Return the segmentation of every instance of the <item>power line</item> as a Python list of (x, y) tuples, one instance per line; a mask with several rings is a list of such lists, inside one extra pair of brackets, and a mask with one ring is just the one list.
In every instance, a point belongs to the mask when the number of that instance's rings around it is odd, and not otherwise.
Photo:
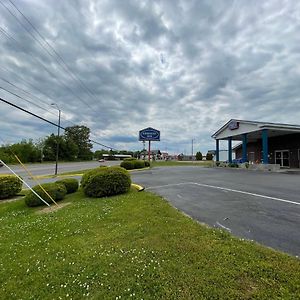
[[(72, 79), (76, 81), (88, 92), (89, 96), (95, 97), (94, 96), (88, 87), (83, 83), (81, 79), (72, 72), (68, 66), (65, 61), (58, 53), (47, 41), (32, 23), (20, 10), (13, 2), (9, 0), (9, 1), (13, 6), (22, 16), (34, 31), (40, 38), (52, 51), (55, 55), (53, 55), (41, 41), (35, 37), (33, 33), (29, 30), (10, 9), (1, 2), (2, 6), (8, 11), (37, 43), (45, 50), (48, 55), (55, 59), (60, 66), (72, 77)], [(88, 103), (84, 101), (84, 102), (89, 108), (93, 109)], [(93, 98), (96, 100), (98, 99)]]
[(72, 77), (78, 80), (78, 81), (93, 98), (94, 96), (94, 95), (81, 79), (74, 74), (70, 69), (65, 61), (59, 53), (53, 48), (51, 44), (49, 44), (47, 40), (44, 37), (33, 24), (20, 10), (14, 3), (13, 1), (9, 0), (9, 1), (17, 11), (21, 14), (31, 27), (38, 35), (50, 48), (56, 55), (61, 61), (65, 67), (65, 68)]
[[(85, 104), (87, 105), (89, 105), (85, 103), (83, 99), (82, 99), (67, 85), (56, 77), (56, 75), (51, 71), (41, 62), (35, 56), (30, 53), (25, 53), (28, 54), (43, 67), (46, 72), (50, 74), (52, 78), (53, 78), (62, 86), (66, 88), (78, 99)], [(16, 43), (19, 48), (24, 49), (22, 45), (15, 39), (4, 29), (1, 26), (0, 28), (0, 33), (1, 33), (7, 38), (10, 40), (14, 41), (14, 43)], [(0, 4), (2, 4), (1, 2), (0, 0)]]
[[(52, 125), (60, 128), (61, 129), (66, 130), (66, 128), (61, 126), (36, 114), (29, 111), (28, 110), (21, 107), (0, 97), (0, 101), (1, 101), (9, 105), (22, 111), (35, 117)], [(118, 150), (114, 148), (103, 144), (91, 139), (88, 141), (98, 145), (102, 146), (109, 149), (118, 151)]]
[[(65, 88), (66, 88), (80, 101), (90, 108), (94, 113), (94, 109), (89, 105), (89, 103), (84, 100), (80, 97), (67, 85), (63, 82), (57, 78), (56, 74), (55, 74), (51, 71), (41, 62), (35, 56), (30, 53), (24, 52), (28, 54), (43, 67), (46, 71), (46, 72), (50, 74), (52, 78), (53, 78)], [(2, 33), (5, 37), (11, 41), (13, 41), (19, 48), (24, 49), (24, 47), (13, 37), (7, 32), (4, 28), (0, 27), (0, 33)], [(1, 0), (0, 0), (0, 4), (7, 10), (9, 11), (9, 12), (18, 22), (35, 40), (37, 40), (32, 34), (7, 7), (3, 4)], [(43, 46), (40, 47), (44, 46), (38, 41), (39, 44)], [(52, 53), (49, 54), (53, 57)]]
[(16, 97), (25, 101), (40, 108), (41, 109), (42, 109), (54, 115), (55, 115), (55, 114), (42, 107), (37, 104), (36, 104), (33, 102), (21, 96), (16, 94), (17, 93), (12, 92), (5, 88), (0, 86), (0, 89), (6, 91), (6, 92), (11, 94)]
[[(49, 105), (49, 104), (40, 98), (36, 96), (30, 92), (25, 90), (24, 89), (19, 87), (8, 80), (0, 76), (0, 79), (10, 85), (17, 89), (18, 89), (24, 93), (27, 94), (32, 97), (38, 100), (44, 104)], [(36, 104), (33, 104), (39, 107), (41, 107)], [(46, 110), (45, 108), (42, 109)]]
[[(30, 86), (41, 94), (52, 100), (50, 96), (49, 96), (43, 91), (35, 86), (30, 82), (26, 80), (17, 74), (18, 73), (13, 72), (13, 75), (19, 78), (19, 80), (23, 81), (24, 82)], [(0, 65), (0, 69), (1, 69), (5, 72), (7, 73), (12, 72), (6, 68), (5, 68), (1, 66)], [(49, 103), (46, 104), (49, 105)], [(1, 31), (1, 27), (0, 29)]]
[[(57, 116), (56, 114), (33, 102), (15, 93), (10, 91), (7, 89), (0, 86), (0, 90), (1, 89), (11, 94), (16, 97), (26, 101), (27, 102), (38, 107), (39, 108), (44, 110), (52, 114), (53, 115)], [(45, 102), (41, 99), (30, 92), (27, 91), (15, 85), (9, 81), (0, 77), (0, 79), (7, 83), (24, 92), (38, 99), (42, 102), (50, 106), (49, 104)], [(71, 123), (71, 124), (76, 126), (79, 124), (77, 124), (72, 121), (65, 119), (67, 118), (61, 117), (64, 121)], [(94, 136), (96, 136), (92, 133), (89, 133)], [(52, 100), (54, 101), (53, 98)]]
[[(41, 109), (46, 111), (51, 114), (57, 116), (56, 114), (35, 103), (13, 92), (5, 88), (0, 86), (0, 90), (1, 89), (17, 97), (18, 98), (23, 100)], [(29, 95), (32, 97), (36, 98), (43, 103), (44, 103), (50, 107), (50, 105), (38, 97), (27, 91), (19, 87), (7, 80), (0, 77), (0, 79), (16, 88)], [(70, 123), (74, 125), (78, 125), (73, 122), (62, 117), (63, 120)]]

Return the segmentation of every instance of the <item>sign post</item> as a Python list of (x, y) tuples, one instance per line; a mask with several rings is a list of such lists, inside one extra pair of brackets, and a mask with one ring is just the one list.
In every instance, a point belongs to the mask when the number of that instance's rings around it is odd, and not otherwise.
[(148, 153), (148, 161), (150, 162), (151, 148), (151, 142), (149, 139)]
[(160, 141), (160, 131), (150, 127), (144, 129), (140, 131), (139, 132), (139, 141), (143, 141), (143, 142), (147, 141), (149, 142), (148, 147), (148, 159), (150, 162), (151, 150), (151, 141)]

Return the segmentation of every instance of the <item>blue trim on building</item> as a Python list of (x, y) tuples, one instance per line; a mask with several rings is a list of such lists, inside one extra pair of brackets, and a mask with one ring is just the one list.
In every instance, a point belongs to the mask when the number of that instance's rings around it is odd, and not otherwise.
[(244, 162), (248, 161), (247, 154), (247, 133), (243, 134), (242, 152), (242, 161)]
[(219, 141), (220, 140), (216, 139), (216, 160), (218, 163), (219, 159)]
[(229, 137), (228, 140), (228, 162), (231, 163), (232, 163), (232, 137)]
[(263, 162), (264, 164), (268, 164), (269, 163), (268, 158), (268, 131), (267, 129), (263, 129), (262, 132), (262, 142), (263, 158)]

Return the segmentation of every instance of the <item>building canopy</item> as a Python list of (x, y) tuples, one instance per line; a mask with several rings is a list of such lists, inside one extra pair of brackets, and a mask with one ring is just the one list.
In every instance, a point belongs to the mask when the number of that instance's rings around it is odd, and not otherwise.
[(217, 140), (227, 140), (230, 136), (232, 140), (239, 140), (239, 141), (243, 140), (243, 136), (246, 132), (248, 141), (255, 141), (261, 138), (261, 134), (264, 129), (268, 129), (268, 137), (272, 137), (290, 134), (295, 133), (300, 133), (300, 125), (284, 124), (278, 123), (260, 122), (243, 120), (231, 119), (217, 131), (211, 136)]

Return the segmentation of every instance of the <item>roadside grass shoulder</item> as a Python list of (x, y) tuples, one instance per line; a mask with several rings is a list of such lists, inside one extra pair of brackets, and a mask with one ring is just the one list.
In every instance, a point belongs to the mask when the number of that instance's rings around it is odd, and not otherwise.
[(152, 163), (151, 161), (151, 166), (155, 167), (156, 166), (189, 166), (206, 167), (211, 167), (213, 166), (213, 162), (211, 161), (153, 161)]
[(251, 242), (238, 239), (223, 231), (206, 227), (185, 216), (160, 197), (148, 192), (132, 192), (114, 197), (95, 199), (86, 198), (81, 191), (67, 196), (63, 202), (71, 203), (60, 210), (46, 214), (36, 214), (40, 209), (27, 208), (22, 201), (0, 204), (0, 266), (0, 290), (2, 299), (57, 299), (62, 298), (82, 299), (86, 297), (93, 299), (250, 299), (298, 299), (300, 292), (300, 263), (298, 259)]

